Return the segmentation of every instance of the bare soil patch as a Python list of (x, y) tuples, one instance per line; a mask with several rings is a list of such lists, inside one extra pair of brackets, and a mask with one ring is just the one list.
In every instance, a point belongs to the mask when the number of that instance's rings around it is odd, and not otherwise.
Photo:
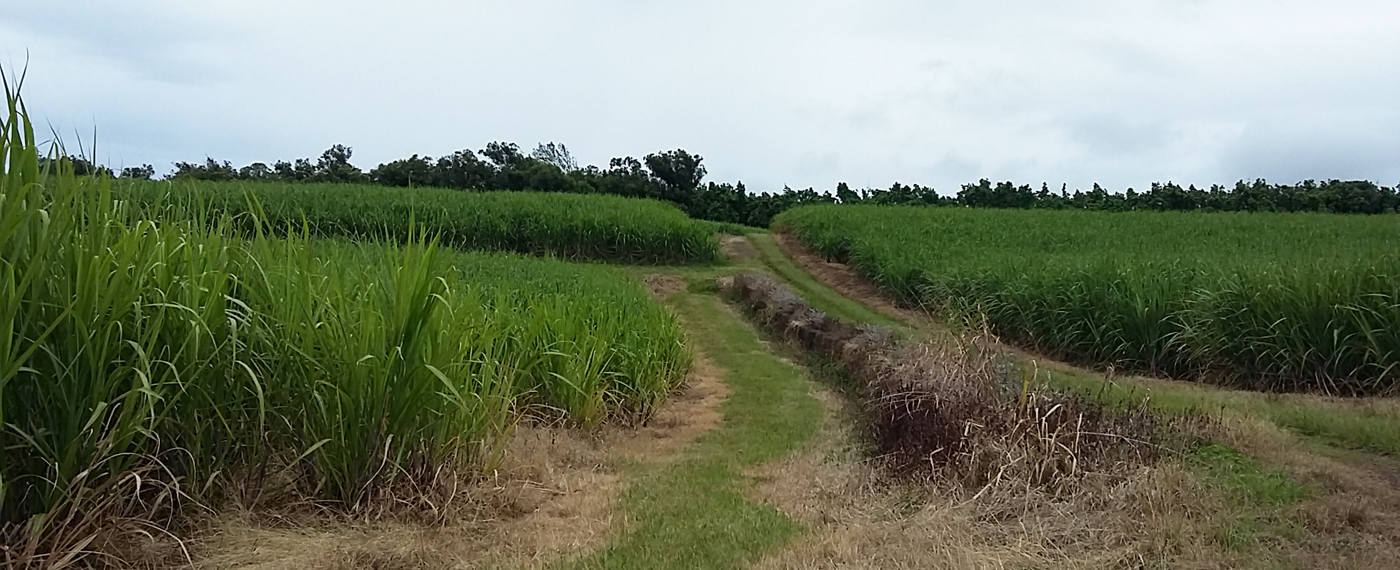
[(513, 434), (500, 468), (457, 492), (457, 499), (470, 506), (453, 519), (437, 524), (390, 520), (369, 522), (303, 512), (243, 514), (233, 513), (221, 516), (208, 536), (188, 544), (198, 569), (430, 569), (498, 567), (539, 568), (562, 556), (586, 553), (603, 545), (619, 527), (614, 506), (627, 485), (619, 469), (624, 463), (672, 461), (678, 450), (721, 422), (719, 406), (730, 392), (718, 368), (703, 355), (697, 355), (687, 382), (645, 426), (606, 426), (591, 434), (563, 427), (521, 425)]
[(684, 278), (678, 275), (668, 274), (649, 274), (642, 279), (644, 283), (653, 297), (659, 300), (664, 300), (674, 293), (686, 290), (687, 284)]
[(750, 240), (746, 236), (725, 234), (720, 236), (722, 254), (728, 259), (734, 261), (754, 259), (758, 258), (759, 253)]

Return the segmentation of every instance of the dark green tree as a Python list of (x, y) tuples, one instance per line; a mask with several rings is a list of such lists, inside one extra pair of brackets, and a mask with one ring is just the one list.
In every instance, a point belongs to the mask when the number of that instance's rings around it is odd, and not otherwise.
[(177, 180), (184, 179), (210, 181), (229, 181), (238, 179), (238, 172), (234, 169), (229, 161), (217, 161), (207, 156), (204, 164), (180, 162), (174, 163), (175, 169), (167, 178)]
[(124, 167), (121, 172), (120, 177), (124, 179), (141, 180), (152, 180), (155, 174), (155, 170), (153, 166), (149, 164), (142, 164), (144, 165), (133, 167)]
[(693, 155), (681, 149), (647, 155), (643, 160), (652, 176), (661, 182), (663, 199), (682, 205), (683, 209), (691, 203), (696, 192), (707, 173), (700, 155)]
[(505, 168), (513, 166), (524, 160), (525, 156), (521, 152), (519, 148), (515, 143), (491, 142), (480, 153), (487, 158), (499, 168)]
[(378, 184), (397, 187), (428, 186), (438, 185), (435, 169), (435, 165), (430, 157), (421, 157), (415, 154), (408, 158), (397, 160), (382, 164), (370, 171), (369, 176), (370, 180)]
[(244, 180), (271, 180), (277, 177), (276, 173), (271, 167), (259, 161), (238, 169), (238, 178)]
[(319, 182), (355, 183), (367, 181), (363, 172), (349, 162), (352, 155), (352, 149), (346, 145), (337, 144), (324, 151), (316, 163), (312, 175), (308, 177), (308, 181)]
[(846, 182), (839, 182), (836, 191), (836, 195), (841, 204), (851, 204), (860, 202), (861, 198), (859, 194), (850, 189)]

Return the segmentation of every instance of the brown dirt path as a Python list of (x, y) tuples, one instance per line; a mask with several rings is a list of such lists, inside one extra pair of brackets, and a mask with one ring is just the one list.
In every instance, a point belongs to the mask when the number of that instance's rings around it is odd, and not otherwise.
[(721, 249), (725, 257), (732, 261), (737, 261), (754, 259), (758, 258), (759, 253), (755, 247), (746, 236), (725, 234), (720, 236), (721, 245)]

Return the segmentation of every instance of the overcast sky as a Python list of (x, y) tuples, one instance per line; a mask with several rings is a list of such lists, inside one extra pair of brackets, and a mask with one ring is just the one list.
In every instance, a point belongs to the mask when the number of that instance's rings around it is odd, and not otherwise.
[(315, 156), (334, 143), (347, 144), (362, 169), (415, 153), (435, 156), (501, 139), (531, 150), (538, 142), (564, 142), (581, 163), (605, 166), (609, 158), (679, 148), (703, 155), (713, 181), (743, 181), (752, 190), (850, 185), (884, 187), (895, 181), (932, 185), (945, 194), (981, 177), (1086, 189), (1096, 182), (1115, 190), (1168, 180), (1201, 185), (1262, 177), (1278, 182), (1339, 178), (1400, 184), (1400, 0), (871, 1), (427, 1), (32, 1), (0, 0), (0, 63), (13, 70), (28, 61), (27, 102), (36, 118), (60, 130), (66, 139), (98, 133), (98, 158), (116, 167), (149, 163), (166, 172), (173, 162), (213, 157), (236, 164)]

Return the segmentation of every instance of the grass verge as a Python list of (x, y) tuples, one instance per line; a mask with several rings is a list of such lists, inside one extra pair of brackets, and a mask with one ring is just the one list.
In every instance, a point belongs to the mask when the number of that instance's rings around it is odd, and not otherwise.
[(754, 331), (712, 294), (678, 293), (670, 303), (694, 341), (725, 373), (725, 380), (733, 392), (722, 407), (724, 418), (719, 428), (698, 439), (676, 462), (641, 472), (621, 502), (627, 524), (621, 539), (591, 556), (559, 563), (554, 568), (661, 569), (731, 568), (754, 561), (799, 533), (802, 527), (772, 507), (752, 501), (746, 496), (749, 484), (741, 473), (749, 468), (783, 456), (801, 447), (817, 430), (823, 412), (799, 370), (770, 353)]
[(1155, 409), (1174, 414), (1201, 412), (1256, 416), (1269, 421), (1280, 427), (1325, 444), (1345, 449), (1360, 450), (1395, 456), (1400, 454), (1400, 417), (1393, 403), (1382, 399), (1329, 398), (1317, 396), (1289, 394), (1272, 394), (1224, 389), (1201, 384), (1129, 377), (1111, 383), (1097, 377), (1061, 371), (1049, 371), (1048, 381), (1052, 388), (1084, 394), (1119, 408), (1134, 409), (1147, 400)]

